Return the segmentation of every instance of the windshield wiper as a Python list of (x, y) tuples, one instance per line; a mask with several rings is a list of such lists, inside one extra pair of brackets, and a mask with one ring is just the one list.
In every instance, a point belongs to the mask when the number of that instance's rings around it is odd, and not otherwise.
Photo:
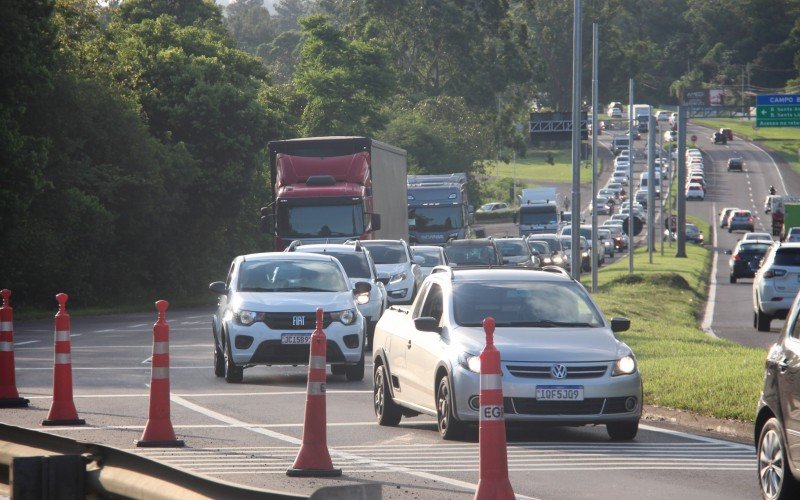
[(277, 289), (277, 291), (286, 292), (300, 291), (313, 292), (330, 292), (330, 290), (301, 286), (296, 287), (288, 287)]
[(593, 327), (594, 325), (584, 322), (568, 322), (545, 320), (540, 321), (524, 322), (515, 323), (515, 321), (514, 326), (546, 327)]
[(239, 289), (239, 291), (244, 292), (272, 292), (277, 290), (273, 288), (253, 287), (243, 287)]

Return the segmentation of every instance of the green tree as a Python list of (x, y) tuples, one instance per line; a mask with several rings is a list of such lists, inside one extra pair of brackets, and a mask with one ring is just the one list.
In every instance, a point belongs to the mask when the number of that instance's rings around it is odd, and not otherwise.
[(225, 22), (238, 47), (247, 52), (254, 55), (258, 54), (261, 46), (265, 46), (271, 42), (274, 36), (271, 15), (264, 5), (263, 0), (238, 0), (226, 6), (226, 15)]
[(332, 26), (326, 16), (314, 15), (301, 20), (303, 37), (300, 61), (293, 77), (299, 92), (307, 101), (301, 120), (303, 133), (307, 135), (371, 135), (383, 127), (385, 120), (380, 111), (380, 105), (394, 90), (395, 82), (394, 75), (387, 62), (387, 52), (379, 44), (347, 39), (342, 31)]

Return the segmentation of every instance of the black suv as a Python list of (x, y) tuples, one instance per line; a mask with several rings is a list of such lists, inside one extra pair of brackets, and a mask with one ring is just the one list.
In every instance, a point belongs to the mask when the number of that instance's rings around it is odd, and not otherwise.
[(760, 268), (760, 263), (773, 242), (765, 240), (740, 240), (732, 251), (726, 252), (731, 255), (729, 260), (730, 272), (730, 283), (736, 283), (738, 278), (754, 278), (756, 271)]
[(800, 436), (797, 431), (800, 426), (800, 415), (797, 411), (796, 403), (800, 395), (800, 326), (798, 319), (800, 295), (793, 302), (780, 338), (770, 349), (767, 355), (763, 389), (758, 403), (754, 431), (756, 450), (758, 479), (763, 498), (778, 499), (796, 499), (800, 491)]
[(727, 170), (730, 171), (734, 170), (743, 171), (743, 165), (744, 163), (743, 158), (736, 157), (738, 158), (729, 158), (727, 165)]
[(715, 132), (711, 138), (713, 143), (716, 144), (723, 144), (723, 145), (727, 144), (727, 138), (724, 133), (719, 132)]
[(452, 240), (444, 249), (449, 265), (464, 266), (476, 265), (479, 266), (503, 266), (503, 260), (502, 255), (494, 240), (487, 238), (479, 238), (477, 239), (466, 239)]

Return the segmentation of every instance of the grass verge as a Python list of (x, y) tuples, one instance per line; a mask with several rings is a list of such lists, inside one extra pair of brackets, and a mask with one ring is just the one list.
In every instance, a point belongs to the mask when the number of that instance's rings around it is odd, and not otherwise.
[[(514, 163), (492, 162), (487, 169), (487, 175), (497, 178), (504, 177), (515, 178), (527, 187), (533, 187), (542, 182), (563, 183), (572, 183), (572, 168), (571, 149), (528, 149), (526, 158), (517, 158)], [(581, 174), (581, 184), (591, 183), (591, 173)], [(553, 165), (548, 162), (548, 157), (552, 157)], [(584, 162), (584, 165), (591, 165), (591, 162)]]
[(691, 119), (694, 123), (714, 129), (723, 128), (732, 128), (735, 138), (731, 145), (735, 145), (737, 137), (744, 137), (757, 142), (770, 151), (776, 159), (789, 164), (794, 171), (800, 173), (800, 128), (755, 128), (755, 120), (749, 120), (737, 118), (718, 118), (716, 119)]
[[(654, 252), (653, 264), (649, 264), (646, 249), (639, 248), (634, 255), (634, 274), (628, 274), (628, 259), (621, 259), (598, 272), (599, 290), (594, 296), (607, 317), (624, 316), (631, 319), (631, 330), (618, 334), (636, 353), (643, 379), (645, 403), (696, 412), (721, 418), (729, 418), (752, 422), (762, 383), (765, 350), (747, 347), (725, 340), (715, 339), (705, 334), (699, 327), (706, 298), (712, 250), (706, 247), (690, 244), (686, 247), (687, 259), (674, 257), (675, 250), (665, 248), (665, 257)], [(703, 230), (708, 228), (708, 222), (696, 221)]]

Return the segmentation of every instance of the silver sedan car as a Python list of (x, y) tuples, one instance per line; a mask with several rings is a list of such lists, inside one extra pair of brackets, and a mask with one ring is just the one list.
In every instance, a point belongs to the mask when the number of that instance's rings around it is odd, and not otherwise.
[(481, 325), (485, 317), (492, 317), (496, 320), (495, 344), (501, 355), (502, 382), (506, 421), (571, 425), (604, 424), (612, 440), (630, 440), (636, 436), (642, 411), (642, 383), (633, 351), (613, 334), (629, 329), (630, 321), (625, 318), (614, 318), (607, 322), (583, 286), (558, 267), (550, 267), (543, 271), (528, 269), (453, 269), (439, 266), (425, 281), (411, 308), (390, 307), (376, 326), (373, 348), (374, 411), (379, 425), (397, 425), (402, 417), (422, 413), (436, 416), (440, 435), (445, 439), (456, 439), (463, 435), (468, 425), (479, 420), (480, 354), (485, 345), (485, 335)]

